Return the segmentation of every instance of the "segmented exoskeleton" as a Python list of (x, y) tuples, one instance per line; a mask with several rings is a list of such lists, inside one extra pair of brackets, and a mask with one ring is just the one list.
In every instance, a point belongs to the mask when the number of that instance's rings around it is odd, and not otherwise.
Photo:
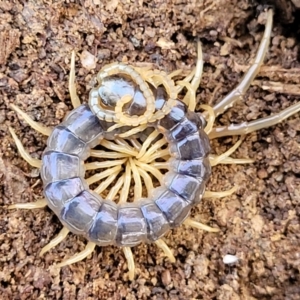
[[(210, 155), (209, 139), (230, 135), (242, 135), (280, 122), (300, 110), (300, 103), (295, 104), (278, 114), (247, 123), (217, 128), (213, 128), (214, 118), (230, 107), (244, 95), (258, 71), (267, 50), (271, 34), (273, 11), (269, 10), (267, 14), (267, 23), (264, 35), (254, 62), (237, 87), (212, 108), (201, 106), (206, 111), (203, 115), (194, 112), (196, 104), (195, 94), (200, 82), (203, 64), (200, 43), (198, 43), (198, 58), (195, 70), (183, 80), (174, 82), (173, 78), (179, 75), (181, 71), (176, 71), (171, 74), (116, 63), (104, 67), (97, 76), (98, 84), (90, 93), (89, 105), (81, 105), (75, 89), (75, 54), (72, 55), (69, 90), (74, 109), (61, 124), (52, 130), (44, 127), (31, 119), (17, 107), (12, 105), (13, 109), (20, 115), (34, 128), (49, 137), (42, 161), (33, 158), (27, 153), (11, 127), (10, 131), (22, 156), (33, 166), (41, 168), (41, 175), (44, 185), (45, 199), (32, 203), (10, 205), (10, 208), (36, 208), (48, 205), (60, 219), (64, 226), (59, 235), (41, 250), (41, 255), (65, 239), (69, 231), (85, 236), (89, 241), (85, 250), (56, 266), (61, 267), (81, 260), (92, 252), (95, 246), (115, 245), (123, 247), (130, 272), (130, 279), (134, 279), (134, 262), (130, 248), (142, 242), (155, 242), (171, 260), (175, 261), (173, 254), (161, 238), (168, 230), (183, 224), (215, 232), (219, 230), (206, 226), (189, 218), (190, 209), (199, 202), (202, 197), (220, 197), (233, 193), (236, 189), (223, 193), (205, 192), (205, 185), (210, 175), (211, 167), (219, 163), (250, 163), (250, 159), (233, 159), (229, 157), (242, 142), (237, 142), (234, 146), (221, 156)], [(107, 158), (123, 158), (116, 161), (84, 163), (89, 156)], [(85, 171), (105, 167), (110, 168), (85, 180)], [(127, 203), (131, 181), (131, 172), (134, 180), (134, 202)], [(157, 178), (161, 186), (155, 188), (147, 171)], [(96, 181), (107, 177), (93, 192), (89, 187)], [(91, 150), (98, 144), (110, 150), (107, 154), (102, 150)], [(149, 196), (143, 198), (141, 177)], [(178, 96), (184, 87), (188, 92), (181, 101)], [(98, 195), (111, 186), (105, 197)], [(122, 169), (121, 165), (125, 165), (123, 175), (117, 178)], [(160, 169), (168, 170), (165, 174), (161, 174)], [(119, 194), (119, 203), (113, 202)], [(161, 157), (163, 161), (155, 160)]]

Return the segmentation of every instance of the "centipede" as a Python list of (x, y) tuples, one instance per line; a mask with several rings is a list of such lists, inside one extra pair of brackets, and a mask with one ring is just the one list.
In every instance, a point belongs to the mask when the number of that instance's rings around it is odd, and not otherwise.
[[(83, 251), (54, 266), (60, 268), (81, 261), (93, 252), (96, 246), (114, 246), (121, 247), (127, 260), (130, 281), (135, 279), (135, 265), (131, 248), (141, 243), (155, 243), (173, 263), (177, 260), (163, 239), (166, 233), (182, 225), (189, 226), (211, 232), (218, 232), (218, 228), (212, 228), (195, 220), (190, 217), (191, 210), (204, 198), (228, 196), (235, 192), (237, 187), (224, 192), (212, 192), (205, 189), (210, 176), (212, 167), (222, 163), (242, 164), (254, 162), (250, 159), (238, 159), (230, 157), (243, 141), (243, 137), (247, 134), (279, 123), (300, 111), (300, 103), (296, 103), (276, 114), (252, 121), (220, 127), (213, 127), (215, 119), (243, 98), (262, 65), (269, 46), (272, 30), (273, 10), (269, 9), (266, 13), (266, 21), (265, 30), (253, 63), (235, 88), (213, 107), (201, 105), (202, 112), (196, 112), (196, 92), (200, 84), (203, 67), (201, 43), (197, 44), (198, 57), (195, 68), (184, 79), (176, 80), (181, 74), (181, 69), (168, 74), (163, 71), (142, 67), (136, 67), (116, 62), (103, 67), (96, 76), (97, 84), (90, 92), (88, 104), (82, 104), (76, 91), (75, 74), (75, 52), (72, 52), (69, 81), (69, 91), (73, 109), (66, 117), (63, 122), (54, 128), (48, 128), (32, 119), (16, 105), (11, 104), (11, 108), (33, 128), (48, 137), (46, 148), (40, 160), (31, 157), (17, 136), (13, 128), (8, 128), (21, 156), (32, 166), (40, 169), (40, 174), (43, 184), (44, 198), (32, 203), (19, 203), (10, 205), (8, 209), (36, 209), (48, 206), (58, 218), (63, 226), (59, 234), (41, 250), (40, 256), (60, 243), (71, 233), (85, 237), (88, 242)], [(237, 143), (220, 156), (210, 154), (210, 140), (231, 135), (241, 136)]]

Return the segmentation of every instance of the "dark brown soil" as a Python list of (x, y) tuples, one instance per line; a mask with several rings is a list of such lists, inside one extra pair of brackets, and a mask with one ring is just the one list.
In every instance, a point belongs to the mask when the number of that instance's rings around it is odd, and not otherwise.
[[(137, 271), (136, 281), (128, 282), (127, 265), (121, 249), (114, 247), (97, 248), (91, 257), (81, 262), (57, 271), (51, 266), (83, 249), (87, 241), (71, 233), (66, 240), (42, 257), (38, 256), (39, 250), (58, 233), (62, 226), (49, 209), (27, 210), (8, 210), (7, 206), (13, 203), (34, 201), (42, 197), (42, 187), (37, 170), (29, 166), (20, 156), (8, 130), (11, 125), (32, 157), (40, 158), (45, 146), (46, 138), (32, 129), (8, 107), (13, 102), (39, 122), (52, 127), (59, 124), (71, 106), (68, 93), (68, 75), (71, 50), (75, 49), (78, 54), (76, 64), (78, 90), (82, 101), (86, 101), (94, 76), (102, 65), (116, 61), (153, 64), (155, 68), (170, 71), (181, 68), (187, 71), (193, 67), (196, 59), (195, 41), (199, 36), (203, 44), (205, 64), (203, 77), (197, 98), (199, 102), (212, 104), (217, 102), (238, 83), (256, 53), (264, 28), (264, 20), (261, 13), (265, 7), (251, 0), (191, 1), (139, 0), (25, 1), (4, 1), (0, 2), (0, 191), (0, 299), (247, 299), (300, 299), (300, 124), (299, 113), (279, 125), (248, 135), (234, 156), (253, 158), (255, 163), (247, 165), (222, 165), (214, 168), (208, 189), (216, 191), (227, 190), (235, 184), (239, 186), (238, 192), (232, 196), (217, 200), (205, 199), (193, 212), (193, 217), (204, 223), (221, 229), (221, 233), (208, 233), (182, 226), (168, 235), (165, 240), (174, 251), (177, 263), (171, 264), (154, 245), (143, 245), (133, 248)], [(277, 8), (271, 44), (265, 63), (242, 103), (238, 103), (218, 120), (219, 124), (240, 123), (276, 113), (298, 101), (300, 93), (299, 50), (299, 12), (295, 7), (299, 1), (278, 1), (272, 1)], [(212, 141), (213, 153), (222, 153), (238, 139), (230, 137)], [(97, 59), (96, 67), (88, 68), (81, 63), (80, 56), (86, 50)], [(234, 265), (225, 265), (222, 259), (227, 254), (235, 255), (240, 259)]]

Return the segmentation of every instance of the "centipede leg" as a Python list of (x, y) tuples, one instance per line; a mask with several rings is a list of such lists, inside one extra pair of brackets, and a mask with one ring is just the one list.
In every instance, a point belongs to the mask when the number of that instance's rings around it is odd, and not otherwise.
[(203, 198), (221, 198), (229, 196), (233, 194), (237, 191), (238, 188), (235, 186), (230, 189), (230, 190), (218, 192), (206, 191), (205, 192), (203, 196)]
[(123, 251), (127, 261), (129, 273), (129, 278), (132, 282), (134, 280), (135, 270), (135, 265), (133, 255), (130, 247), (123, 247)]
[(64, 266), (70, 265), (80, 261), (84, 259), (93, 252), (96, 245), (96, 244), (92, 242), (88, 242), (88, 243), (83, 251), (82, 251), (66, 260), (54, 266), (57, 268), (60, 268)]
[(295, 104), (274, 115), (263, 118), (249, 122), (245, 122), (241, 124), (233, 124), (228, 126), (215, 128), (210, 132), (209, 137), (211, 139), (231, 135), (242, 135), (246, 134), (268, 127), (275, 125), (281, 122), (291, 116), (300, 111), (300, 102)]
[(37, 122), (36, 122), (29, 117), (29, 115), (24, 112), (19, 108), (16, 105), (12, 104), (9, 106), (19, 115), (34, 129), (39, 132), (47, 136), (51, 135), (52, 129), (44, 126)]
[(16, 135), (14, 131), (10, 126), (9, 129), (9, 130), (14, 140), (18, 150), (23, 159), (28, 162), (31, 166), (38, 168), (40, 168), (42, 163), (42, 161), (31, 157), (29, 153), (25, 150), (21, 142)]
[[(218, 164), (250, 164), (254, 162), (255, 162), (255, 160), (246, 158), (242, 158), (240, 159), (229, 157), (225, 157), (227, 158), (223, 158), (220, 162), (219, 160)], [(215, 155), (209, 154), (210, 160), (215, 160), (217, 156)]]
[(69, 232), (69, 230), (65, 227), (63, 227), (63, 228), (55, 238), (50, 241), (47, 245), (43, 247), (39, 254), (39, 256), (41, 256), (45, 253), (49, 251), (49, 250), (53, 248), (65, 239)]
[(41, 199), (34, 202), (24, 203), (19, 203), (13, 204), (9, 206), (8, 205), (8, 209), (33, 209), (42, 208), (47, 206), (47, 203), (45, 199)]
[(171, 262), (174, 263), (176, 260), (171, 250), (167, 245), (162, 239), (158, 239), (160, 240), (155, 241), (155, 243), (159, 248), (163, 250), (164, 254), (168, 257)]
[(215, 122), (215, 114), (213, 108), (208, 105), (203, 104), (199, 107), (205, 110), (205, 114), (206, 122), (207, 122), (206, 126), (204, 130), (207, 135), (212, 131), (214, 122)]
[(211, 166), (215, 166), (222, 162), (222, 161), (228, 157), (233, 153), (236, 151), (236, 150), (241, 144), (244, 138), (243, 136), (239, 141), (234, 144), (231, 148), (224, 153), (218, 156), (211, 156), (210, 154), (209, 158)]
[(260, 43), (259, 48), (253, 63), (248, 70), (244, 75), (241, 80), (237, 87), (235, 88), (229, 93), (217, 104), (213, 108), (217, 117), (219, 115), (229, 108), (232, 107), (235, 102), (243, 97), (248, 89), (251, 83), (259, 72), (260, 67), (264, 61), (265, 55), (268, 49), (269, 44), (272, 30), (273, 16), (273, 10), (270, 9), (267, 14), (267, 20), (263, 37)]
[(80, 100), (77, 94), (75, 80), (75, 51), (72, 51), (70, 68), (69, 81), (69, 91), (72, 104), (73, 107), (76, 108), (81, 105)]
[(184, 222), (183, 224), (187, 226), (194, 227), (194, 228), (210, 232), (218, 232), (221, 231), (217, 228), (214, 228), (201, 223), (197, 221), (190, 219), (192, 218), (187, 218)]
[[(203, 55), (202, 50), (201, 43), (202, 42), (198, 41), (197, 46), (197, 51), (198, 55), (195, 70), (195, 74), (190, 84), (194, 94), (195, 94), (200, 84), (201, 79), (203, 70), (203, 63), (204, 65), (203, 59)], [(191, 97), (191, 92), (188, 92), (184, 98), (183, 101), (185, 104), (188, 98), (189, 99), (194, 99), (194, 103), (190, 103), (190, 100), (187, 102), (189, 102), (188, 106), (190, 110), (194, 111), (196, 106), (196, 104), (195, 97)]]

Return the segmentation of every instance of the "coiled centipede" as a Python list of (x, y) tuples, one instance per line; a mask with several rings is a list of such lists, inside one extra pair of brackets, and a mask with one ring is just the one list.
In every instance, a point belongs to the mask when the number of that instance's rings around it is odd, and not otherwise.
[[(34, 167), (41, 168), (41, 175), (44, 185), (45, 199), (32, 203), (10, 205), (10, 208), (38, 208), (48, 205), (60, 219), (64, 227), (58, 236), (42, 249), (41, 254), (45, 253), (64, 239), (69, 231), (85, 236), (89, 241), (85, 250), (56, 266), (61, 267), (81, 260), (92, 252), (95, 246), (115, 245), (123, 247), (128, 263), (130, 280), (134, 279), (134, 262), (130, 248), (143, 241), (155, 242), (171, 260), (175, 260), (170, 250), (161, 238), (169, 229), (184, 224), (208, 230), (214, 230), (189, 218), (190, 209), (206, 196), (223, 196), (223, 193), (214, 194), (203, 191), (210, 174), (210, 167), (219, 163), (246, 163), (252, 160), (235, 160), (229, 157), (241, 143), (239, 142), (223, 155), (218, 157), (209, 155), (209, 139), (230, 135), (242, 135), (280, 122), (300, 110), (300, 103), (295, 104), (278, 114), (248, 123), (220, 128), (211, 128), (215, 118), (243, 97), (262, 64), (268, 47), (271, 34), (273, 11), (268, 10), (266, 29), (253, 65), (249, 69), (238, 86), (213, 108), (202, 107), (208, 111), (203, 115), (207, 121), (198, 113), (194, 113), (195, 105), (195, 92), (199, 86), (203, 65), (200, 44), (198, 44), (198, 58), (195, 70), (183, 80), (175, 83), (173, 79), (179, 72), (168, 75), (162, 72), (136, 68), (121, 64), (114, 64), (104, 67), (97, 76), (98, 86), (91, 91), (89, 105), (81, 105), (75, 89), (75, 55), (72, 54), (69, 90), (74, 109), (60, 125), (53, 129), (46, 128), (32, 120), (16, 106), (11, 107), (34, 128), (49, 137), (42, 161), (34, 159), (27, 153), (11, 127), (10, 131), (23, 158)], [(85, 170), (110, 167), (110, 169), (84, 180)], [(127, 203), (132, 172), (134, 184), (134, 202)], [(103, 162), (92, 162), (84, 165), (84, 160), (89, 156), (111, 159)], [(147, 171), (157, 178), (161, 186), (154, 188)], [(91, 150), (99, 143), (110, 150), (106, 154), (101, 150)], [(141, 176), (148, 192), (148, 199), (141, 199), (143, 195)], [(185, 86), (188, 92), (183, 100), (178, 100), (178, 95)], [(93, 192), (88, 186), (106, 177)], [(125, 172), (120, 176), (121, 164), (125, 164)], [(107, 195), (99, 196), (113, 184)], [(170, 170), (165, 174), (160, 173), (160, 169)], [(113, 202), (118, 196), (119, 204)], [(117, 157), (116, 161), (110, 160)], [(168, 148), (164, 148), (167, 142)]]

